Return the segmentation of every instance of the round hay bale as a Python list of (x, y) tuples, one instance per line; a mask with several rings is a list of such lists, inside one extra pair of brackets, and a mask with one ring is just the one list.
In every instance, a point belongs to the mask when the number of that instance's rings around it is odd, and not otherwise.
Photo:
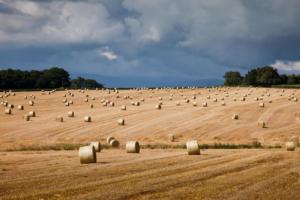
[(68, 117), (74, 117), (74, 112), (73, 111), (69, 111), (68, 113)]
[(155, 109), (160, 110), (161, 108), (161, 104), (157, 104), (155, 107)]
[(79, 154), (80, 162), (81, 164), (96, 163), (97, 161), (96, 152), (94, 147), (92, 146), (83, 146), (85, 147), (80, 147), (79, 150)]
[(36, 115), (35, 111), (31, 111), (27, 114), (31, 117), (35, 117)]
[(115, 140), (117, 139), (113, 139), (110, 141), (110, 145), (115, 148), (118, 148), (119, 146), (119, 141)]
[(296, 102), (299, 100), (296, 98), (294, 98), (293, 101)]
[(25, 120), (26, 121), (30, 121), (30, 116), (26, 114), (23, 116), (24, 121)]
[(61, 116), (57, 116), (59, 117), (56, 117), (55, 121), (58, 122), (63, 122), (63, 117)]
[(175, 140), (175, 135), (174, 134), (170, 134), (169, 133), (168, 138), (170, 142), (174, 142)]
[(108, 137), (107, 138), (107, 143), (110, 144), (110, 141), (116, 138), (113, 138), (115, 137), (110, 136)]
[(202, 107), (207, 107), (207, 102), (203, 102), (202, 105)]
[(264, 103), (262, 101), (260, 104), (259, 102), (259, 107), (264, 107)]
[(286, 150), (289, 151), (294, 151), (296, 147), (295, 143), (293, 142), (286, 142)]
[(189, 155), (200, 155), (200, 150), (197, 140), (190, 140), (192, 141), (188, 141), (186, 142), (186, 146), (188, 154)]
[(262, 128), (266, 128), (266, 123), (263, 121), (259, 121), (258, 124), (258, 126)]
[(66, 102), (65, 105), (67, 108), (69, 106), (69, 102)]
[(101, 152), (101, 143), (97, 141), (94, 141), (90, 143), (91, 144), (89, 145), (94, 147), (96, 152)]
[(5, 114), (10, 115), (12, 114), (12, 110), (10, 108), (6, 108), (4, 112)]
[(233, 114), (232, 119), (235, 120), (239, 119), (239, 118), (238, 114)]
[(18, 110), (24, 110), (24, 106), (22, 105), (18, 105)]
[(226, 104), (223, 100), (221, 103), (222, 106), (226, 106)]
[(84, 118), (84, 122), (91, 122), (92, 118), (91, 120), (91, 116), (85, 116)]
[(139, 153), (140, 151), (140, 147), (139, 142), (135, 141), (128, 141), (126, 144), (126, 149), (127, 153)]
[(125, 110), (124, 111), (127, 109), (126, 105), (122, 105), (121, 108), (121, 110)]
[(93, 108), (95, 106), (92, 104), (90, 104), (90, 108)]
[(117, 123), (118, 121), (118, 125), (125, 125), (125, 120), (121, 118), (119, 119), (118, 119)]
[(177, 101), (176, 106), (180, 106), (180, 102), (178, 102)]
[(197, 102), (193, 102), (193, 106), (196, 107), (197, 107)]
[(35, 105), (34, 104), (34, 101), (29, 101), (28, 105), (29, 104), (31, 106)]

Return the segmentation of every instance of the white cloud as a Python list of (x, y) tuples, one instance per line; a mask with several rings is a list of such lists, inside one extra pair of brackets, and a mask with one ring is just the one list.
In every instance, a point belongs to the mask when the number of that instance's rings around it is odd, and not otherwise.
[(6, 0), (5, 3), (9, 6), (19, 11), (19, 14), (14, 14), (0, 13), (0, 43), (21, 44), (27, 44), (32, 45), (45, 44), (62, 43), (95, 42), (104, 44), (113, 41), (118, 41), (122, 34), (123, 30), (123, 23), (110, 19), (110, 15), (106, 9), (101, 3), (89, 1), (84, 2), (62, 1), (51, 1), (47, 2), (39, 1), (12, 1)]
[(277, 60), (274, 64), (270, 65), (273, 67), (281, 70), (290, 71), (298, 70), (299, 72), (300, 68), (300, 61), (285, 61)]
[(100, 54), (99, 55), (107, 59), (108, 60), (112, 61), (117, 59), (118, 57), (118, 55), (114, 52), (112, 50), (111, 51), (109, 47), (105, 47), (102, 49), (96, 51)]

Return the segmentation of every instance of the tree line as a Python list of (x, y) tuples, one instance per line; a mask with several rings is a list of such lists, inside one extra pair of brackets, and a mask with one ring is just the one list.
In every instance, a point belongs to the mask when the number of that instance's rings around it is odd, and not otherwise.
[(52, 68), (40, 71), (38, 70), (25, 71), (16, 69), (10, 69), (0, 70), (0, 89), (43, 89), (66, 88), (72, 88), (76, 89), (89, 88), (103, 88), (103, 84), (99, 83), (95, 80), (91, 79), (86, 79), (81, 77), (77, 77), (76, 79), (71, 80), (68, 72), (62, 68), (52, 67)]
[(269, 87), (273, 85), (282, 85), (287, 84), (289, 85), (300, 84), (300, 75), (290, 74), (292, 75), (280, 74), (278, 73), (277, 69), (274, 68), (270, 66), (263, 66), (265, 67), (260, 67), (253, 69), (252, 69), (245, 74), (245, 76), (241, 76), (240, 72), (236, 71), (229, 71), (225, 73), (224, 78), (224, 85), (229, 86), (256, 86)]

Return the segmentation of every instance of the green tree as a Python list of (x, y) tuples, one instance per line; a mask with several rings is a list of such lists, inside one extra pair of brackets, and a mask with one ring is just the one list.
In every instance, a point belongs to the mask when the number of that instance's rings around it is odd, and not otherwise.
[(230, 72), (226, 72), (224, 76), (225, 82), (224, 80), (224, 85), (229, 86), (235, 86), (240, 85), (243, 79), (239, 72), (229, 71)]
[(288, 75), (287, 85), (288, 84), (295, 84), (299, 83), (299, 77), (294, 74), (290, 75)]
[(277, 71), (278, 70), (274, 68), (269, 66), (264, 66), (266, 67), (258, 68), (257, 69), (257, 84), (260, 86), (269, 86), (279, 84), (281, 83), (281, 79)]
[(258, 86), (257, 85), (257, 70), (255, 69), (253, 69), (249, 71), (248, 72), (245, 76), (243, 80), (244, 85)]
[(77, 77), (77, 78), (72, 80), (71, 83), (71, 88), (82, 88), (80, 89), (87, 88), (91, 89), (98, 88), (103, 88), (103, 85), (102, 84), (97, 82), (97, 81), (90, 79), (85, 79), (81, 77)]

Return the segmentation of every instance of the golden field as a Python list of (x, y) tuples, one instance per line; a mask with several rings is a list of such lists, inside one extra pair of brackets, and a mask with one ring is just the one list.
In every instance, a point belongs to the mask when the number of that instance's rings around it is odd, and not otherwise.
[[(78, 90), (62, 91), (51, 93), (38, 91), (32, 92), (16, 92), (6, 97), (2, 92), (0, 101), (5, 101), (14, 105), (11, 116), (4, 113), (4, 106), (0, 116), (0, 199), (300, 199), (300, 154), (298, 150), (291, 152), (285, 150), (284, 145), (290, 138), (300, 136), (300, 109), (298, 100), (300, 92), (294, 89), (256, 88), (204, 88), (202, 89), (181, 89), (127, 90), (112, 91), (104, 90), (90, 90), (82, 92)], [(137, 140), (142, 145), (170, 146), (183, 145), (189, 139), (196, 139), (201, 144), (252, 144), (255, 140), (266, 147), (283, 146), (283, 148), (241, 149), (230, 150), (220, 149), (201, 150), (201, 156), (188, 156), (185, 149), (141, 149), (140, 154), (127, 154), (123, 148), (126, 141)], [(105, 145), (107, 136), (113, 136), (119, 140), (121, 145), (121, 149), (105, 149), (97, 154), (97, 163), (86, 165), (79, 164), (78, 151), (20, 151), (24, 147), (66, 144), (75, 145), (98, 141)], [(36, 116), (27, 121), (22, 118), (31, 110), (36, 111)], [(116, 121), (121, 118), (125, 120), (125, 126), (120, 126)], [(114, 106), (102, 105), (105, 100), (114, 102)], [(91, 116), (92, 122), (84, 122), (84, 116)], [(75, 117), (71, 118), (67, 116), (69, 111), (74, 111)], [(169, 140), (169, 134), (176, 136), (174, 143)], [(63, 99), (74, 103), (66, 107)], [(159, 102), (163, 103), (161, 109), (154, 108)], [(56, 120), (57, 116), (63, 117), (63, 123)], [(266, 124), (265, 129), (258, 125), (262, 121)], [(33, 106), (27, 105), (30, 100), (35, 101)], [(18, 105), (24, 105), (24, 110), (18, 110)], [(239, 115), (237, 120), (231, 119), (234, 114)], [(122, 105), (126, 105), (126, 111), (120, 109)], [(136, 102), (140, 102), (139, 107), (131, 104)], [(207, 107), (201, 106), (206, 101)], [(263, 102), (264, 108), (258, 105)], [(31, 95), (37, 97), (32, 100)]]

